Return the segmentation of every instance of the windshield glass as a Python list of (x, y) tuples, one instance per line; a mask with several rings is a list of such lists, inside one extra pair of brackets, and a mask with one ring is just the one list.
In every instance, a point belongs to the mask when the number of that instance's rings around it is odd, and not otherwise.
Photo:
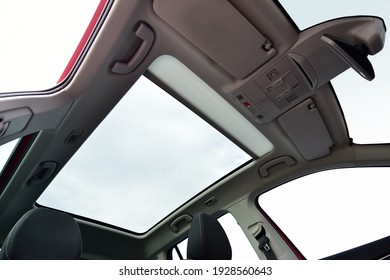
[[(390, 129), (386, 128), (387, 122), (390, 118), (390, 93), (390, 85), (388, 81), (390, 78), (390, 72), (388, 66), (390, 59), (390, 47), (386, 43), (384, 49), (374, 56), (369, 56), (369, 59), (373, 65), (376, 76), (374, 80), (370, 82), (360, 77), (354, 70), (350, 69), (340, 75), (331, 81), (342, 107), (347, 123), (350, 136), (355, 143), (363, 144), (368, 143), (390, 143)], [(377, 0), (367, 1), (340, 1), (336, 0), (322, 1), (288, 0), (280, 0), (281, 3), (301, 30), (305, 29), (321, 22), (340, 17), (362, 15), (371, 15), (383, 18), (388, 27), (390, 23), (390, 1)]]
[(73, 54), (89, 24), (99, 4), (100, 0), (79, 1), (75, 0), (60, 1), (42, 0), (33, 1), (27, 0), (6, 1), (0, 5), (0, 32), (1, 44), (0, 59), (1, 63), (0, 70), (0, 92), (31, 91), (50, 89), (56, 85)]

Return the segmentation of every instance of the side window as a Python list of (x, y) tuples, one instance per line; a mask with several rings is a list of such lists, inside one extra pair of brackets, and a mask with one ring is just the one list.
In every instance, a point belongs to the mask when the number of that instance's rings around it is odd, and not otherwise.
[(0, 145), (0, 172), (5, 165), (8, 160), (14, 149), (18, 143), (19, 139), (17, 139), (2, 145)]
[[(229, 212), (218, 219), (225, 231), (229, 239), (232, 249), (232, 260), (259, 260), (257, 255), (241, 228), (237, 223), (234, 217)], [(186, 239), (176, 245), (185, 260), (187, 257), (187, 239)], [(178, 254), (174, 248), (173, 250), (173, 259), (176, 260), (180, 259)]]
[(331, 170), (317, 173), (294, 180), (265, 193), (260, 196), (258, 200), (259, 205), (289, 238), (307, 259), (319, 259), (363, 245), (390, 235), (390, 221), (388, 215), (390, 188), (390, 168), (358, 168)]

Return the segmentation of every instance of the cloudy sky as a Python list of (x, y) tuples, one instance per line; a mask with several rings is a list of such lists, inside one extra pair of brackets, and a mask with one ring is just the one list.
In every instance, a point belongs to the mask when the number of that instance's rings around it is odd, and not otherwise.
[[(144, 232), (197, 193), (237, 167), (249, 160), (249, 156), (213, 128), (144, 77), (141, 77), (115, 109), (104, 121), (52, 183), (39, 202), (45, 205), (60, 207), (60, 209), (97, 219), (138, 232)], [(146, 107), (139, 104), (147, 104)]]

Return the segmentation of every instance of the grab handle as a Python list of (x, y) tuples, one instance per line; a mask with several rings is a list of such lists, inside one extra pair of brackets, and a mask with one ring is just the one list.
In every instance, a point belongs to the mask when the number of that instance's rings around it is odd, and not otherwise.
[(54, 173), (56, 171), (57, 163), (55, 162), (49, 161), (45, 161), (47, 162), (42, 162), (36, 169), (33, 176), (30, 179), (27, 184), (31, 186), (41, 184), (48, 180)]
[(116, 62), (112, 68), (112, 72), (118, 74), (128, 74), (132, 72), (144, 59), (151, 48), (155, 37), (154, 33), (150, 27), (143, 23), (141, 23), (135, 33), (135, 35), (141, 39), (142, 43), (139, 48), (129, 62), (126, 63), (122, 62)]

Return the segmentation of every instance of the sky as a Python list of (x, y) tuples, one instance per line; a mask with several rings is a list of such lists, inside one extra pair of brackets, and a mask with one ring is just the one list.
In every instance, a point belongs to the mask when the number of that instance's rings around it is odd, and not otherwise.
[[(0, 30), (1, 46), (0, 59), (2, 66), (0, 70), (1, 81), (0, 86), (0, 92), (44, 90), (55, 86), (83, 35), (97, 7), (100, 0), (93, 0), (83, 1), (73, 0), (61, 1), (39, 0), (34, 1), (24, 0), (13, 1), (5, 0), (0, 3)], [(23, 83), (19, 80), (23, 76)]]
[[(178, 206), (172, 199), (172, 193), (192, 196), (208, 183), (197, 181), (192, 182), (195, 186), (184, 186), (188, 175), (182, 170), (191, 170), (196, 180), (204, 179), (199, 175), (209, 171), (211, 178), (216, 178), (235, 167), (226, 165), (226, 157), (234, 159), (233, 163), (239, 165), (249, 158), (214, 132), (199, 124), (190, 127), (190, 133), (181, 133), (180, 137), (190, 138), (194, 135), (209, 135), (205, 138), (197, 142), (207, 146), (211, 143), (216, 154), (208, 155), (211, 159), (201, 161), (207, 163), (198, 167), (194, 160), (186, 161), (186, 165), (176, 164), (169, 167), (163, 163), (169, 161), (181, 162), (182, 158), (171, 154), (162, 140), (171, 141), (171, 139), (160, 139), (153, 151), (162, 160), (160, 163), (152, 161), (138, 148), (140, 144), (129, 144), (129, 140), (139, 141), (151, 148), (152, 143), (146, 143), (136, 135), (117, 136), (113, 145), (117, 147), (127, 147), (128, 156), (135, 161), (125, 163), (126, 168), (133, 170), (123, 179), (137, 186), (141, 192), (136, 195), (128, 188), (129, 205), (119, 205), (112, 190), (123, 183), (112, 179), (116, 173), (107, 173), (100, 163), (91, 168), (92, 181), (80, 178), (76, 170), (64, 169), (63, 174), (53, 182), (58, 193), (43, 201), (48, 204), (68, 206), (63, 205), (63, 197), (72, 203), (86, 205), (82, 193), (92, 202), (86, 210), (100, 216), (115, 216), (117, 225), (142, 223), (142, 218), (132, 222), (114, 214), (136, 209), (144, 209), (144, 215), (150, 215), (150, 207), (146, 207), (138, 197), (152, 198), (153, 212), (157, 209), (163, 217), (165, 211), (171, 211)], [(4, 67), (0, 67), (0, 92), (47, 89), (53, 87), (57, 82), (74, 51), (98, 4), (99, 0), (80, 1), (22, 0), (20, 1), (5, 1), (1, 4), (0, 15), (0, 35), (2, 39), (0, 58)], [(390, 60), (390, 47), (385, 43), (385, 48), (378, 54), (370, 58), (376, 72), (376, 78), (371, 83), (365, 80), (352, 70), (347, 71), (336, 78), (332, 82), (345, 113), (350, 133), (355, 143), (367, 143), (390, 142), (390, 129), (386, 129), (390, 114), (389, 84), (390, 72), (387, 64)], [(390, 27), (390, 1), (382, 0), (363, 1), (359, 0), (335, 1), (282, 0), (282, 3), (301, 29), (335, 17), (369, 14), (383, 17)], [(313, 240), (306, 233), (299, 230), (305, 227), (287, 218), (292, 216), (293, 205), (287, 204), (292, 196), (305, 199), (313, 183), (311, 178), (306, 181), (296, 181), (296, 185), (302, 185), (308, 189), (303, 189), (301, 193), (291, 186), (290, 190), (294, 189), (293, 193), (284, 192), (282, 188), (270, 198), (271, 203), (265, 208), (300, 248), (306, 248), (303, 253), (313, 258), (323, 257), (330, 252), (328, 246), (320, 247), (318, 241), (313, 247)], [(129, 120), (125, 125), (141, 127), (147, 135), (153, 130), (159, 129), (162, 136), (166, 130), (181, 132), (185, 128), (185, 124), (191, 116), (186, 113), (180, 117), (175, 115), (178, 110), (169, 99), (163, 101), (157, 98), (165, 98), (156, 94), (153, 98), (164, 104), (169, 113), (154, 110), (154, 114), (147, 115), (153, 125), (149, 128), (138, 122), (136, 118), (128, 118), (120, 115), (127, 113), (119, 107), (119, 118)], [(88, 161), (77, 156), (73, 160), (81, 166), (99, 162), (116, 163), (115, 159), (105, 153), (108, 148), (104, 144), (96, 143), (102, 149), (85, 149)], [(339, 185), (354, 185), (344, 179), (353, 177), (364, 183), (363, 178), (347, 173), (327, 175), (319, 181), (327, 182), (325, 178), (333, 177), (337, 181), (329, 184), (329, 193), (336, 192), (340, 194)], [(161, 182), (155, 172), (170, 173), (174, 167), (182, 177), (176, 182)], [(314, 217), (305, 214), (316, 212), (311, 208), (304, 208), (304, 202), (294, 215), (305, 225), (306, 220)], [(363, 201), (359, 210), (370, 208), (372, 197), (368, 202), (364, 193), (355, 191), (353, 201)], [(364, 235), (368, 236), (373, 227), (367, 225), (368, 217), (356, 222), (357, 227), (350, 227), (357, 231), (361, 228), (365, 228)], [(188, 159), (194, 157), (186, 152), (194, 148), (174, 143), (179, 155)], [(15, 143), (2, 146), (0, 150), (0, 160), (5, 161)], [(151, 217), (150, 223), (137, 225), (133, 230), (143, 231), (161, 217)], [(140, 166), (155, 164), (157, 169), (148, 173)], [(144, 189), (145, 178), (152, 179), (148, 184), (155, 186), (150, 190)], [(106, 124), (102, 126), (102, 132), (97, 131), (95, 138), (103, 138)], [(384, 181), (383, 176), (376, 173), (374, 177), (378, 183)], [(162, 117), (171, 124), (168, 128), (161, 126)], [(343, 189), (344, 195), (351, 199), (351, 189)], [(80, 192), (80, 196), (74, 197), (72, 188), (77, 188)], [(99, 192), (104, 192), (104, 198), (94, 196)], [(380, 213), (387, 209), (371, 208)], [(389, 232), (388, 224), (384, 223), (384, 231)], [(98, 209), (97, 205), (104, 205), (104, 212)], [(146, 83), (143, 78), (139, 84), (141, 88)], [(329, 212), (329, 207), (321, 206), (325, 211)], [(324, 212), (318, 212), (318, 217), (323, 217)], [(112, 206), (121, 206), (119, 212)], [(389, 196), (385, 188), (383, 197)], [(21, 46), (14, 56), (16, 46)], [(93, 190), (80, 186), (90, 186)], [(357, 193), (362, 193), (362, 197), (357, 197)], [(177, 123), (178, 118), (184, 123)], [(222, 161), (211, 161), (220, 158)], [(214, 174), (215, 166), (219, 167)], [(24, 84), (20, 83), (22, 76)], [(194, 154), (204, 156), (198, 152)]]

